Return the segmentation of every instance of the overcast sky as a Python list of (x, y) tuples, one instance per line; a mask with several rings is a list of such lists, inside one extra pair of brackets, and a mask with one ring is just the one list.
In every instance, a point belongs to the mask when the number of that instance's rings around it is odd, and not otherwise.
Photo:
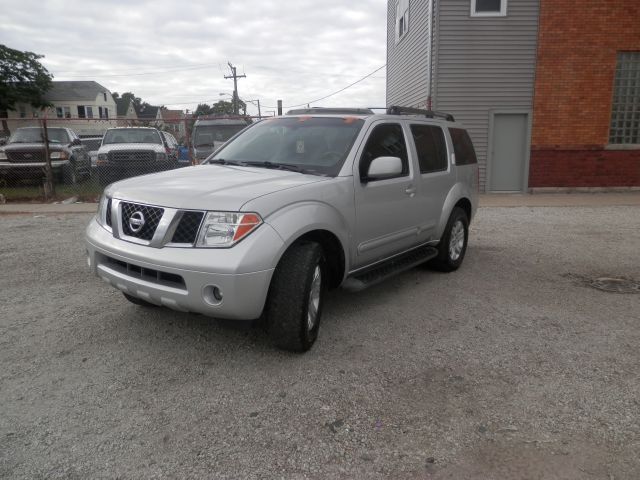
[[(219, 93), (232, 93), (234, 81), (223, 79), (229, 74), (228, 61), (237, 66), (238, 72), (247, 75), (237, 83), (241, 99), (260, 99), (264, 111), (273, 109), (279, 97), (286, 107), (308, 102), (328, 95), (358, 80), (383, 66), (386, 61), (386, 0), (322, 0), (244, 0), (222, 1), (164, 0), (142, 1), (118, 0), (0, 0), (0, 43), (19, 50), (28, 50), (45, 56), (42, 62), (57, 80), (95, 80), (113, 92), (131, 91), (151, 104), (193, 110), (199, 102), (213, 103), (222, 98)], [(385, 68), (365, 80), (312, 106), (385, 106)], [(255, 114), (258, 110), (249, 104), (249, 112)]]

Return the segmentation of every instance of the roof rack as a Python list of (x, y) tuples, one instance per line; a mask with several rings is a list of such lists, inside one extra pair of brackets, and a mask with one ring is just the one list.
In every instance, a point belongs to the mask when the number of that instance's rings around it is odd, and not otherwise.
[(369, 108), (336, 108), (314, 107), (311, 108), (307, 108), (295, 109), (287, 111), (287, 115), (321, 114), (338, 115), (348, 114), (353, 115), (371, 115), (375, 113)]
[(445, 112), (435, 111), (410, 107), (396, 106), (391, 106), (387, 108), (387, 114), (392, 115), (423, 115), (428, 118), (443, 118), (448, 121), (454, 122), (455, 120), (453, 115)]

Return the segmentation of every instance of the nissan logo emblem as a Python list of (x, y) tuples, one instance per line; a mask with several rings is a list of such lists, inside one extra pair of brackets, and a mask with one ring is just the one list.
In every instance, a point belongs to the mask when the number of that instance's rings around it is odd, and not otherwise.
[(141, 211), (136, 211), (130, 216), (128, 224), (130, 228), (133, 233), (138, 233), (142, 229), (145, 224), (145, 220), (144, 216)]

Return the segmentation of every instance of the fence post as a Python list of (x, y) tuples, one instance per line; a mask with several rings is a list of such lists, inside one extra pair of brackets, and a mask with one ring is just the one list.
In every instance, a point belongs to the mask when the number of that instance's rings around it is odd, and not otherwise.
[(55, 186), (53, 180), (53, 175), (50, 154), (48, 134), (47, 125), (46, 113), (41, 123), (42, 127), (42, 134), (44, 142), (45, 158), (45, 177), (44, 190), (45, 200), (50, 200), (55, 194)]

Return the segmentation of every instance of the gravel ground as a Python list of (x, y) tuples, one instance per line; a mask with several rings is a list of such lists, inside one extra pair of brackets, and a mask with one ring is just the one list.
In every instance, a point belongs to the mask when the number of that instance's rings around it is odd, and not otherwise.
[(640, 294), (606, 293), (587, 286), (588, 280), (602, 276), (640, 280), (640, 218), (637, 207), (568, 208), (483, 208), (472, 227), (466, 262), (458, 272), (446, 275), (417, 268), (359, 294), (336, 291), (329, 296), (318, 342), (308, 354), (296, 355), (273, 350), (261, 329), (235, 327), (200, 316), (134, 306), (86, 270), (82, 233), (90, 215), (0, 215), (0, 478), (270, 478), (533, 479), (640, 479)]

